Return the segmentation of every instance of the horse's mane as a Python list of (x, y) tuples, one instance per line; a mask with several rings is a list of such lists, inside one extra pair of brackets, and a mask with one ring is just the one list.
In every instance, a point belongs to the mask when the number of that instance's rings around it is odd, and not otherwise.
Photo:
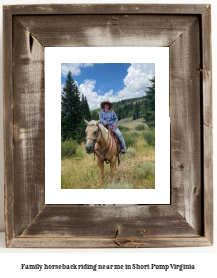
[[(102, 132), (103, 137), (106, 136), (107, 138), (108, 134), (108, 129), (106, 129), (103, 125), (99, 123), (99, 126)], [(97, 121), (93, 120), (92, 120), (88, 123), (96, 125)]]

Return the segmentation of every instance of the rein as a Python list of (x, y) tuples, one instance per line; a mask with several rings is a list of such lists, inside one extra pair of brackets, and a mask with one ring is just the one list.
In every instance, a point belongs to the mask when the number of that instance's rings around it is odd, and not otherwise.
[(103, 153), (103, 152), (107, 146), (109, 141), (109, 134), (108, 132), (108, 137), (107, 142), (105, 146), (102, 150), (98, 150), (97, 148), (94, 148), (95, 150), (100, 152)]
[(114, 140), (112, 140), (112, 147), (109, 153), (106, 157), (103, 158), (98, 155), (96, 151), (95, 153), (100, 159), (104, 159), (105, 160), (110, 154), (113, 148)]

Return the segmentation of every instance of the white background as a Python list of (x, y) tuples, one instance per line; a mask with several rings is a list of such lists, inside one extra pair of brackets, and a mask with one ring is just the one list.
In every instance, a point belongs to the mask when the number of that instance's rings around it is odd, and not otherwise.
[[(162, 264), (167, 263), (179, 262), (183, 263), (195, 263), (196, 267), (196, 271), (192, 272), (173, 272), (167, 273), (155, 271), (147, 275), (146, 272), (128, 273), (143, 277), (154, 277), (159, 274), (163, 277), (174, 277), (174, 274), (176, 273), (176, 277), (217, 277), (216, 265), (217, 247), (216, 241), (217, 217), (216, 204), (214, 207), (215, 218), (214, 227), (215, 242), (213, 247), (184, 248), (128, 249), (18, 249), (6, 249), (4, 241), (4, 186), (3, 147), (3, 113), (0, 113), (0, 134), (2, 134), (0, 148), (0, 178), (0, 229), (3, 233), (0, 233), (0, 272), (3, 277), (12, 275), (26, 277), (38, 277), (39, 273), (31, 271), (19, 272), (20, 264), (27, 262), (32, 264), (39, 263), (46, 263), (47, 259), (53, 263), (74, 262), (80, 262), (85, 263), (92, 257), (97, 264), (103, 258), (104, 263), (113, 263), (114, 259), (116, 264), (121, 264), (122, 259), (126, 260), (131, 263), (138, 263), (150, 261), (156, 261)], [(214, 135), (214, 199), (216, 202), (216, 175), (215, 171), (216, 149), (216, 127), (217, 113), (216, 92), (217, 82), (216, 77), (217, 55), (217, 41), (216, 37), (217, 31), (217, 3), (215, 0), (175, 1), (150, 0), (146, 1), (137, 0), (136, 3), (183, 4), (212, 4), (212, 36), (213, 78), (213, 101), (214, 107), (213, 111)], [(51, 1), (4, 0), (0, 0), (1, 5), (24, 4), (41, 4), (50, 3)], [(0, 111), (3, 111), (3, 104), (2, 73), (3, 69), (1, 62), (0, 67)], [(64, 3), (105, 3), (104, 1), (88, 0), (78, 0), (74, 1), (70, 0), (64, 0)], [(106, 3), (132, 3), (132, 1), (120, 0), (118, 2), (106, 0)], [(52, 276), (59, 276), (60, 272), (52, 272)], [(0, 57), (2, 57), (2, 43), (0, 43)], [(111, 272), (104, 272), (104, 276), (111, 276)], [(57, 0), (52, 0), (52, 3), (61, 3)], [(88, 271), (88, 276), (96, 275)], [(55, 259), (49, 253), (59, 253), (54, 255)], [(113, 273), (113, 276), (121, 275), (118, 273)], [(68, 277), (73, 277), (70, 271)], [(2, 28), (0, 28), (1, 36), (2, 39)], [(2, 23), (2, 14), (0, 14), (1, 21)], [(99, 272), (100, 276), (103, 274)], [(42, 274), (39, 275), (43, 278)], [(47, 273), (45, 273), (47, 278)]]
[[(169, 106), (169, 47), (160, 47), (156, 48), (142, 47), (86, 47), (74, 48), (66, 47), (46, 47), (45, 50), (45, 144), (45, 203), (48, 204), (170, 204), (170, 129)], [(155, 189), (134, 189), (130, 190), (124, 189), (112, 189), (108, 190), (90, 189), (61, 189), (61, 97), (60, 93), (61, 83), (61, 63), (155, 63), (155, 75), (156, 79), (155, 84), (155, 119), (156, 123), (155, 132)], [(95, 165), (100, 172), (96, 162)]]

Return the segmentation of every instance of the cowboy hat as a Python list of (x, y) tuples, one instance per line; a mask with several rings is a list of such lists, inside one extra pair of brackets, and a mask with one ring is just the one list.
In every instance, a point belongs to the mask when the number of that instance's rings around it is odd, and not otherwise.
[(109, 104), (111, 109), (113, 105), (113, 103), (112, 103), (108, 100), (101, 103), (101, 108), (104, 109), (104, 105), (107, 104)]

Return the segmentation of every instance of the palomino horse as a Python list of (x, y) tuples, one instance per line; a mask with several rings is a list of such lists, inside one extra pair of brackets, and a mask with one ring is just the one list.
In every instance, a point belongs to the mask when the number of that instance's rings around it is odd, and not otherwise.
[(85, 148), (87, 153), (91, 153), (95, 152), (96, 154), (96, 160), (101, 172), (102, 187), (103, 186), (104, 188), (104, 162), (109, 160), (110, 164), (110, 169), (111, 183), (113, 180), (114, 172), (114, 168), (116, 168), (117, 150), (115, 141), (113, 137), (111, 136), (109, 131), (102, 125), (101, 126), (100, 121), (102, 120), (96, 121), (93, 120), (89, 122), (85, 120), (86, 124), (87, 124), (86, 133), (86, 143)]

